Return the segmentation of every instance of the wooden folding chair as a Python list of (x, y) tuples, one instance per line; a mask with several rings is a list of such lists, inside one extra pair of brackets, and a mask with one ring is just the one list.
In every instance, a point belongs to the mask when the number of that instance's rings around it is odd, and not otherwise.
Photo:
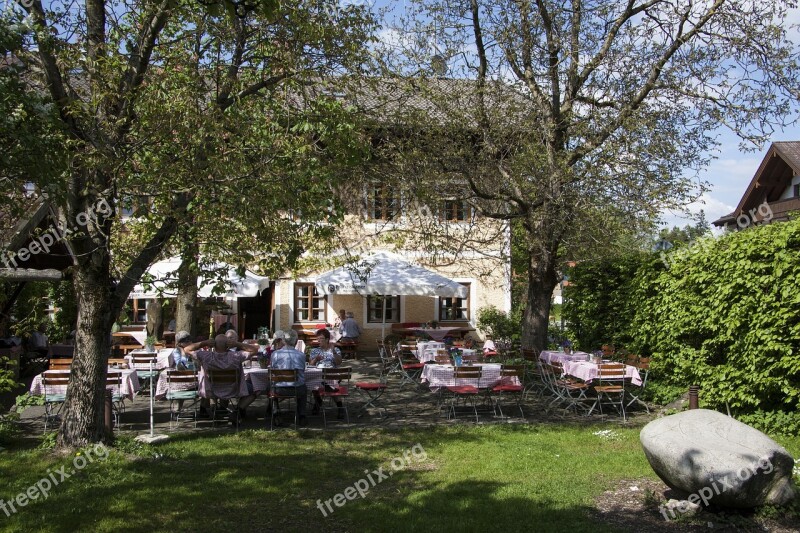
[(620, 414), (626, 422), (625, 401), (625, 380), (626, 376), (625, 365), (621, 363), (603, 363), (598, 366), (598, 378), (593, 388), (597, 394), (597, 398), (589, 413), (590, 415), (596, 405), (599, 409), (601, 414), (603, 413), (603, 405), (612, 405)]
[(625, 407), (629, 407), (634, 403), (638, 403), (644, 406), (647, 412), (649, 413), (649, 406), (643, 401), (639, 397), (645, 389), (649, 372), (651, 357), (639, 357), (635, 365), (642, 379), (642, 384), (636, 389), (637, 393), (635, 394), (628, 388), (628, 394), (630, 399)]
[[(464, 400), (465, 406), (468, 401), (472, 404), (476, 419), (476, 423), (479, 421), (476, 400), (480, 393), (478, 386), (480, 380), (482, 376), (482, 367), (477, 366), (475, 367), (455, 367), (453, 377), (454, 385), (445, 387), (451, 397), (451, 403), (448, 409), (448, 421), (451, 417), (449, 416), (452, 412), (452, 418), (456, 418), (456, 407), (459, 399)], [(458, 384), (459, 380), (468, 380), (475, 384)]]
[[(270, 431), (275, 427), (275, 420), (276, 416), (280, 418), (280, 403), (285, 400), (290, 402), (295, 401), (294, 412), (294, 426), (296, 430), (298, 426), (297, 403), (297, 392), (298, 386), (286, 386), (276, 387), (276, 383), (296, 383), (298, 379), (298, 375), (299, 371), (295, 369), (270, 369), (270, 379), (271, 385), (268, 395), (269, 401), (267, 414), (270, 420)], [(292, 394), (286, 394), (286, 389), (292, 389)]]
[(107, 372), (106, 381), (106, 389), (111, 391), (112, 401), (112, 411), (114, 418), (115, 427), (119, 427), (121, 414), (125, 409), (124, 400), (126, 399), (121, 395), (122, 376), (122, 372), (115, 370), (111, 370)]
[[(323, 373), (322, 380), (325, 385), (319, 390), (319, 394), (323, 401), (322, 410), (323, 415), (324, 427), (327, 427), (327, 420), (326, 409), (324, 403), (324, 398), (330, 398), (336, 407), (340, 408), (336, 401), (339, 400), (342, 404), (341, 408), (344, 409), (345, 419), (349, 424), (349, 413), (347, 409), (346, 400), (349, 397), (348, 384), (352, 374), (352, 369), (348, 367), (342, 367), (340, 368), (323, 368)], [(341, 382), (345, 382), (344, 386)]]
[(417, 360), (413, 353), (416, 347), (408, 344), (398, 344), (395, 355), (398, 361), (397, 369), (401, 377), (401, 389), (407, 384), (412, 384), (418, 389), (420, 385), (419, 379), (425, 365)]
[(523, 395), (527, 396), (530, 392), (534, 391), (541, 396), (546, 388), (546, 386), (541, 368), (541, 363), (539, 358), (540, 354), (538, 350), (523, 348), (519, 351), (525, 363), (524, 368), (524, 375), (523, 379), (524, 389)]
[[(176, 427), (181, 420), (190, 419), (194, 421), (194, 427), (197, 428), (197, 409), (199, 401), (198, 382), (197, 370), (181, 370), (169, 369), (166, 371), (167, 387), (166, 399), (170, 402), (170, 428)], [(183, 406), (186, 401), (192, 402), (189, 406), (192, 410), (192, 414), (191, 418), (181, 415), (188, 409)], [(175, 407), (177, 403), (177, 410)]]
[[(210, 400), (212, 400), (212, 425), (216, 425), (220, 400), (227, 400), (233, 403), (232, 411), (236, 416), (233, 417), (235, 429), (238, 431), (239, 424), (238, 407), (238, 401), (240, 386), (241, 369), (207, 369), (205, 373), (209, 382)], [(232, 402), (236, 399), (236, 403)]]
[(136, 370), (139, 380), (144, 381), (148, 385), (147, 389), (152, 395), (152, 388), (153, 382), (157, 380), (160, 374), (160, 370), (156, 368), (157, 360), (156, 354), (150, 354), (144, 355), (132, 354), (128, 356), (131, 368)]
[[(57, 370), (49, 370), (42, 373), (42, 389), (44, 392), (44, 401), (45, 415), (44, 432), (47, 431), (48, 422), (51, 420), (57, 420), (66, 398), (66, 390), (71, 375), (68, 368)], [(54, 406), (58, 406), (54, 413)]]
[[(504, 417), (501, 406), (501, 402), (504, 397), (512, 396), (516, 398), (516, 404), (520, 411), (522, 418), (525, 418), (522, 403), (524, 388), (522, 382), (524, 377), (525, 369), (525, 365), (501, 365), (500, 382), (490, 390), (495, 416), (499, 410), (500, 417)], [(521, 384), (515, 384), (516, 380)]]
[(554, 393), (555, 397), (547, 407), (551, 407), (556, 404), (563, 404), (565, 410), (572, 410), (577, 413), (580, 409), (585, 409), (590, 414), (591, 409), (587, 404), (593, 399), (588, 396), (590, 389), (589, 384), (577, 379), (572, 378), (564, 375), (563, 365), (559, 362), (554, 361), (548, 365), (542, 365), (546, 373), (550, 390)]

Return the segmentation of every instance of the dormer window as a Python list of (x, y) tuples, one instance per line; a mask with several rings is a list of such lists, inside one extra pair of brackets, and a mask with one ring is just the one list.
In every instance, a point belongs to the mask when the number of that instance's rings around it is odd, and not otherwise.
[(800, 198), (800, 183), (796, 184), (794, 184), (792, 188), (793, 192), (792, 196), (795, 198)]

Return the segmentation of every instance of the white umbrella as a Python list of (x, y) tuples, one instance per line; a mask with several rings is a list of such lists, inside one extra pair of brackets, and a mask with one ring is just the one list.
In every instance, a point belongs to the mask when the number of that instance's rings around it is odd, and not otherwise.
[[(148, 269), (141, 282), (135, 286), (129, 297), (133, 298), (150, 299), (164, 297), (176, 297), (177, 291), (178, 269), (181, 263), (181, 258), (170, 258), (155, 263)], [(245, 271), (244, 276), (240, 276), (233, 266), (222, 263), (214, 263), (202, 269), (208, 271), (223, 271), (222, 287), (225, 292), (217, 295), (232, 298), (255, 296), (268, 287), (270, 282), (269, 278), (257, 275), (249, 271)], [(198, 297), (205, 298), (213, 295), (215, 283), (211, 282), (203, 283), (202, 275), (198, 280)]]
[[(451, 297), (466, 298), (468, 293), (467, 287), (444, 276), (420, 266), (409, 263), (396, 254), (380, 252), (361, 259), (358, 263), (341, 267), (322, 274), (317, 278), (316, 287), (325, 295), (339, 294), (344, 295), (379, 295), (383, 296), (408, 295)], [(383, 313), (382, 338), (385, 332), (385, 314), (386, 298), (383, 298)]]

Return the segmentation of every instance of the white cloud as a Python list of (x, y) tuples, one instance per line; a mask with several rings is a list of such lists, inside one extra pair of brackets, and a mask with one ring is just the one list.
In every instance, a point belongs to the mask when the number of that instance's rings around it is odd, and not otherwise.
[(661, 215), (661, 220), (663, 225), (668, 228), (675, 226), (681, 227), (694, 224), (693, 215), (699, 214), (701, 210), (704, 211), (706, 220), (710, 223), (724, 215), (731, 213), (735, 208), (735, 206), (720, 200), (712, 196), (708, 193), (704, 193), (701, 197), (687, 206), (688, 215), (679, 212), (668, 210), (663, 211)]

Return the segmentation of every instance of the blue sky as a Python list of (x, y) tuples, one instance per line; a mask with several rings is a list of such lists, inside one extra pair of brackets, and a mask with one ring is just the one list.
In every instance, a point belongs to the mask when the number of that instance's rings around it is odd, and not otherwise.
[[(758, 168), (769, 146), (769, 144), (753, 152), (739, 150), (739, 138), (729, 132), (720, 130), (721, 149), (711, 154), (716, 157), (700, 176), (701, 180), (709, 182), (711, 190), (705, 193), (701, 199), (688, 206), (690, 212), (697, 214), (701, 209), (705, 211), (706, 219), (710, 222), (734, 210)], [(777, 131), (770, 141), (800, 141), (800, 125), (796, 125), (783, 131)], [(665, 212), (663, 217), (666, 227), (687, 225), (691, 221), (675, 213)]]

